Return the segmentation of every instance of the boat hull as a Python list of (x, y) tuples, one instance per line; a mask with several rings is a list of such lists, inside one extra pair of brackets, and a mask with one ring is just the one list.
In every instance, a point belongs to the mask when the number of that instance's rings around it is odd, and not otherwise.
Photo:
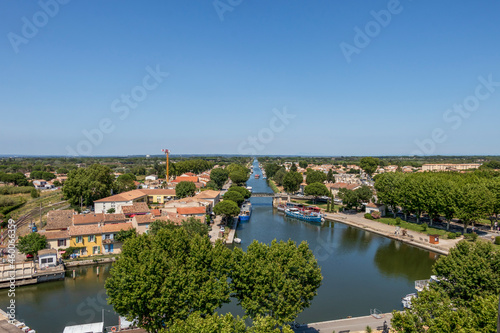
[(299, 213), (291, 212), (287, 210), (286, 209), (285, 213), (287, 216), (310, 222), (322, 223), (322, 217), (320, 216), (312, 216), (304, 215)]

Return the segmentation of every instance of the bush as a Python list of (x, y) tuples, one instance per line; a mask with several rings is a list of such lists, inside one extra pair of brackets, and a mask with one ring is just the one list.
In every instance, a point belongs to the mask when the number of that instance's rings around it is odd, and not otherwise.
[(500, 245), (500, 236), (496, 236), (495, 239), (494, 243), (497, 245)]
[(373, 220), (374, 219), (372, 215), (369, 213), (365, 213), (364, 216), (366, 219)]
[(401, 218), (397, 217), (395, 223), (396, 225), (400, 225), (402, 221)]
[(451, 232), (449, 233), (448, 234), (448, 239), (455, 239), (457, 238), (457, 234), (455, 233)]
[(421, 225), (423, 231), (425, 231), (429, 228), (428, 227), (427, 223), (423, 223), (422, 226)]
[(366, 332), (368, 333), (372, 333), (372, 328), (370, 326), (366, 326)]
[(464, 239), (465, 239), (469, 240), (473, 242), (477, 240), (478, 236), (476, 233), (466, 233), (468, 234), (464, 234)]

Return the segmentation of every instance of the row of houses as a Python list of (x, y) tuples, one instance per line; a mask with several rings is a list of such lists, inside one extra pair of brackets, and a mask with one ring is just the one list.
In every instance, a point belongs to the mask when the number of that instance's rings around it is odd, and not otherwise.
[[(64, 250), (71, 247), (74, 255), (83, 257), (102, 254), (117, 254), (121, 252), (122, 243), (116, 239), (116, 235), (122, 230), (136, 229), (139, 234), (148, 233), (151, 224), (157, 220), (169, 221), (175, 224), (181, 224), (183, 220), (193, 217), (204, 223), (206, 215), (211, 213), (214, 206), (220, 199), (220, 191), (202, 191), (194, 197), (179, 199), (175, 199), (175, 192), (166, 192), (167, 190), (133, 190), (99, 200), (95, 202), (95, 212), (87, 214), (78, 214), (72, 210), (55, 210), (48, 213), (46, 227), (38, 232), (46, 236), (49, 249)], [(148, 205), (149, 201), (163, 204), (152, 209)], [(107, 213), (105, 204), (116, 209), (115, 213)]]

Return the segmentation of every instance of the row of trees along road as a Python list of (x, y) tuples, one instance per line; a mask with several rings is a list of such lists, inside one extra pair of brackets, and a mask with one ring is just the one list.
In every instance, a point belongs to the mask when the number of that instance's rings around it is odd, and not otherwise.
[(497, 332), (497, 320), (500, 285), (500, 252), (494, 249), (492, 243), (481, 241), (474, 242), (460, 241), (456, 247), (451, 249), (448, 256), (441, 256), (433, 267), (433, 272), (438, 278), (440, 282), (431, 282), (429, 287), (420, 292), (417, 298), (412, 299), (412, 308), (393, 312), (392, 327), (396, 332), (415, 333), (447, 333), (464, 332), (493, 333)]
[(500, 180), (499, 173), (488, 171), (476, 171), (469, 173), (442, 172), (438, 173), (412, 173), (408, 174), (398, 173), (386, 173), (375, 176), (375, 185), (379, 202), (386, 204), (395, 213), (400, 206), (407, 220), (407, 214), (416, 214), (418, 220), (425, 211), (432, 219), (442, 215), (448, 222), (448, 228), (452, 218), (459, 218), (464, 224), (465, 230), (470, 223), (493, 216), (497, 219), (500, 212)]
[[(239, 247), (232, 251), (219, 241), (212, 245), (207, 235), (189, 232), (184, 228), (165, 227), (158, 230), (153, 234), (147, 234), (130, 237), (124, 244), (122, 254), (114, 264), (105, 285), (109, 302), (120, 315), (124, 315), (130, 320), (137, 319), (140, 327), (152, 332), (195, 332), (188, 326), (217, 328), (209, 331), (232, 332), (245, 332), (246, 330), (240, 319), (228, 315), (219, 317), (214, 311), (234, 297), (260, 329), (250, 328), (249, 332), (281, 332), (277, 328), (295, 319), (297, 315), (310, 305), (322, 281), (321, 271), (313, 255), (306, 242), (296, 245), (293, 241), (283, 242), (274, 241), (269, 245), (253, 242), (244, 253)], [(292, 332), (287, 328), (286, 332)]]

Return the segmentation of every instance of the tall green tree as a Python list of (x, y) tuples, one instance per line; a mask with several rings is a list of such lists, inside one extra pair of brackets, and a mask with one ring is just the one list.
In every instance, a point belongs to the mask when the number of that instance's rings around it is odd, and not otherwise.
[(279, 164), (275, 163), (266, 163), (264, 167), (265, 172), (268, 178), (272, 178), (281, 167)]
[(182, 181), (177, 184), (175, 189), (176, 193), (176, 197), (180, 198), (191, 197), (196, 193), (196, 185), (192, 182), (186, 181)]
[(118, 314), (125, 316), (130, 320), (138, 319), (138, 326), (149, 331), (158, 331), (173, 324), (176, 319), (186, 320), (191, 313), (198, 312), (204, 315), (210, 315), (223, 304), (229, 302), (230, 288), (228, 280), (229, 274), (229, 267), (228, 260), (231, 256), (230, 250), (220, 242), (216, 242), (214, 247), (210, 242), (209, 238), (196, 235), (191, 235), (183, 228), (169, 229), (164, 227), (155, 235), (141, 235), (130, 239), (124, 244), (122, 253), (111, 269), (111, 276), (107, 279), (105, 284), (108, 300)]
[(324, 172), (320, 171), (316, 171), (308, 168), (306, 178), (306, 182), (307, 184), (318, 183), (322, 183), (326, 181), (327, 177), (327, 176)]
[(289, 193), (293, 193), (298, 191), (303, 180), (302, 174), (301, 174), (297, 172), (289, 171), (291, 172), (286, 173), (284, 177), (283, 178), (283, 185), (285, 192)]
[(47, 248), (47, 240), (45, 236), (38, 233), (34, 232), (24, 236), (20, 236), (18, 240), (17, 248), (20, 252), (25, 254), (36, 255), (38, 251)]
[(228, 179), (229, 177), (227, 170), (220, 168), (213, 168), (210, 174), (210, 180), (212, 180), (216, 185), (218, 190), (222, 189), (223, 186)]
[(297, 167), (295, 163), (293, 161), (292, 164), (290, 168), (290, 172), (297, 172)]
[(213, 211), (216, 215), (222, 216), (226, 219), (229, 219), (238, 215), (240, 211), (238, 204), (231, 200), (225, 200), (218, 203), (214, 206)]
[(233, 191), (237, 192), (243, 196), (245, 200), (251, 197), (251, 192), (245, 188), (240, 186), (233, 185), (227, 190), (229, 191)]
[(308, 163), (306, 161), (302, 160), (299, 161), (299, 166), (304, 169), (307, 169)]
[(106, 166), (98, 164), (94, 164), (86, 168), (79, 168), (70, 172), (62, 190), (66, 199), (73, 205), (79, 206), (81, 197), (83, 205), (89, 205), (93, 204), (93, 201), (106, 197), (110, 195), (114, 180), (114, 176), (110, 168)]
[(316, 201), (317, 197), (324, 196), (329, 196), (330, 192), (326, 186), (322, 183), (316, 182), (305, 186), (304, 190), (304, 194), (314, 196)]
[(418, 297), (412, 300), (412, 308), (401, 312), (393, 311), (392, 327), (398, 332), (419, 332), (440, 333), (468, 332), (495, 333), (498, 308), (498, 295), (500, 291), (500, 256), (490, 243), (484, 242), (471, 243), (466, 241), (460, 241), (456, 247), (451, 249), (449, 255), (440, 257), (433, 267), (433, 271), (440, 281), (429, 284), (429, 288), (419, 293)]
[(360, 167), (371, 177), (376, 170), (380, 162), (381, 161), (377, 158), (369, 157), (363, 157), (360, 161)]
[(329, 170), (326, 177), (327, 182), (331, 183), (335, 183), (335, 179), (334, 174), (332, 169), (329, 169)]
[(260, 243), (256, 241), (249, 245), (246, 253), (239, 248), (235, 249), (233, 253), (234, 261), (232, 277), (232, 286), (233, 294), (249, 316), (253, 318), (259, 316), (268, 316), (274, 319), (280, 325), (292, 321), (306, 308), (310, 306), (312, 300), (316, 294), (322, 280), (321, 270), (306, 242), (302, 242), (298, 247), (291, 239), (287, 242), (274, 240), (270, 245)]
[(276, 172), (273, 178), (278, 186), (284, 185), (283, 184), (283, 179), (284, 177), (287, 173), (285, 168), (283, 167)]
[(244, 198), (241, 194), (236, 191), (228, 191), (223, 195), (223, 199), (226, 200), (230, 200), (234, 202), (239, 206), (244, 202)]
[(464, 223), (464, 232), (471, 222), (476, 222), (483, 218), (487, 217), (488, 213), (491, 212), (494, 204), (494, 198), (492, 194), (483, 183), (468, 183), (457, 187), (455, 202), (456, 217), (457, 217)]

